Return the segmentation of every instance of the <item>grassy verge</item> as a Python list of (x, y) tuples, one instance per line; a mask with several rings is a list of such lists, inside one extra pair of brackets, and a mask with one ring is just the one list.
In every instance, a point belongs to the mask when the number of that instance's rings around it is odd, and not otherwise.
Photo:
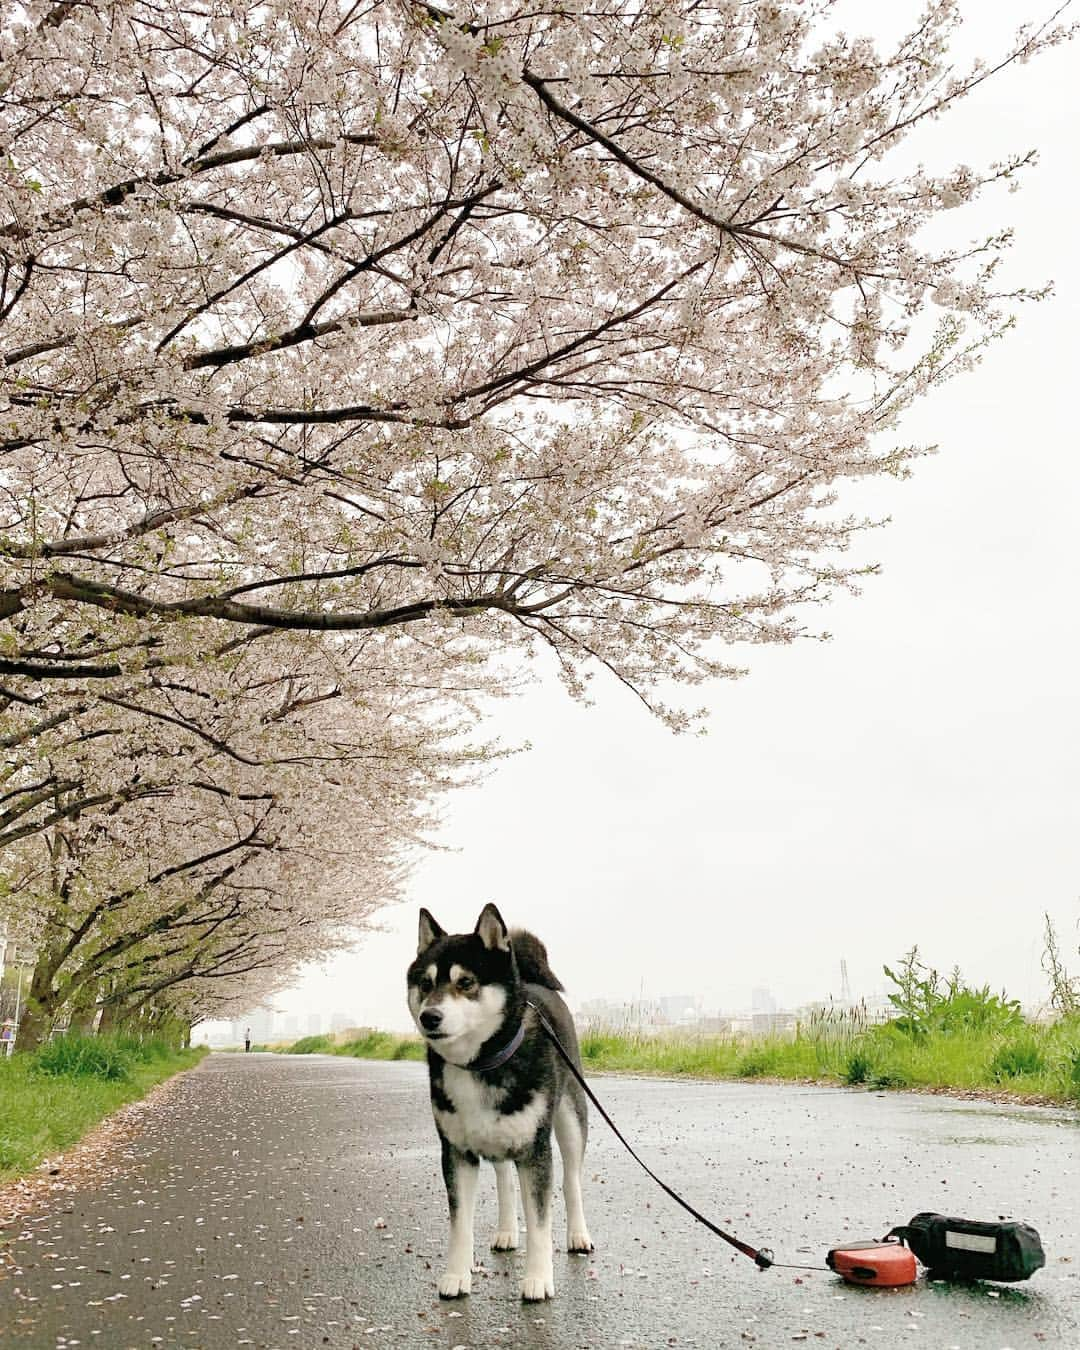
[(742, 1079), (762, 1077), (891, 1088), (989, 1091), (1080, 1104), (1080, 1019), (1068, 1019), (1051, 1025), (1029, 1024), (1005, 1032), (974, 1029), (913, 1034), (888, 1023), (845, 1036), (819, 1036), (803, 1031), (790, 1036), (752, 1038), (667, 1036), (643, 1037), (601, 1033), (586, 1034), (581, 1041), (585, 1068), (701, 1077)]
[(120, 1107), (145, 1095), (154, 1085), (199, 1062), (206, 1050), (178, 1051), (157, 1039), (140, 1042), (132, 1038), (62, 1036), (35, 1053), (0, 1060), (0, 1183), (30, 1171), (41, 1159), (66, 1150), (105, 1117)]
[[(887, 1088), (994, 1092), (1080, 1105), (1080, 1016), (1047, 1025), (1026, 1022), (1008, 1029), (962, 1028), (950, 1031), (907, 1031), (893, 1022), (840, 1034), (808, 1028), (792, 1035), (755, 1037), (670, 1035), (650, 1036), (588, 1031), (580, 1040), (585, 1071), (615, 1071), (715, 1079), (770, 1078)], [(309, 1037), (278, 1049), (288, 1053), (328, 1053), (378, 1059), (423, 1059), (423, 1044), (417, 1039), (377, 1031), (347, 1032), (343, 1039)]]
[(425, 1060), (425, 1050), (423, 1044), (418, 1037), (400, 1035), (367, 1028), (359, 1028), (332, 1035), (306, 1036), (295, 1042), (253, 1046), (253, 1049), (292, 1054), (330, 1054), (359, 1058), (385, 1060)]

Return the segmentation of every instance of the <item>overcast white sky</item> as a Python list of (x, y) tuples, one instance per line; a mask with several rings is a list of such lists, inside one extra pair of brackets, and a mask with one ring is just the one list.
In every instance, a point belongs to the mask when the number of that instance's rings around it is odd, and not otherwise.
[[(595, 707), (577, 707), (552, 683), (498, 710), (491, 726), (509, 742), (531, 741), (533, 748), (447, 803), (441, 842), (456, 850), (420, 860), (406, 906), (386, 914), (387, 928), (275, 1001), (282, 1012), (345, 1012), (355, 1024), (407, 1027), (402, 974), (415, 949), (416, 906), (425, 903), (448, 929), (470, 929), (483, 903), (495, 899), (509, 922), (538, 930), (575, 1003), (592, 998), (698, 992), (710, 1006), (748, 1007), (753, 986), (768, 985), (785, 1006), (838, 991), (843, 957), (856, 995), (884, 989), (881, 967), (916, 942), (928, 959), (1034, 1003), (1046, 995), (1040, 964), (1043, 910), (1049, 910), (1080, 974), (1080, 792), (1077, 773), (1078, 539), (1080, 476), (1076, 426), (1080, 273), (1076, 255), (1080, 48), (1076, 45), (999, 76), (923, 139), (918, 152), (935, 169), (1037, 146), (1042, 159), (1019, 194), (998, 193), (949, 222), (972, 236), (1015, 223), (1011, 280), (1034, 285), (1053, 277), (1056, 296), (1023, 312), (1019, 328), (989, 353), (979, 370), (948, 385), (907, 419), (902, 437), (941, 445), (910, 482), (865, 485), (846, 504), (893, 515), (892, 525), (864, 539), (863, 556), (885, 566), (858, 600), (838, 600), (824, 618), (833, 642), (750, 652), (751, 674), (705, 691), (712, 722), (705, 738), (673, 738), (614, 682), (598, 683)], [(988, 56), (1000, 48), (1019, 19), (1044, 14), (1040, 5), (968, 0), (963, 46)], [(857, 7), (850, 28), (886, 38), (878, 8)], [(906, 3), (892, 7), (890, 23), (917, 10)]]

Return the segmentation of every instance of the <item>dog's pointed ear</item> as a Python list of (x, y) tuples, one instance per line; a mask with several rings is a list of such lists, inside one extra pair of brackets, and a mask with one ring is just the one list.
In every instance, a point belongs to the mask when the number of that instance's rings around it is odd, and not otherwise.
[(438, 939), (444, 935), (444, 931), (426, 908), (421, 908), (419, 914), (418, 944), (417, 955), (421, 954)]
[(489, 950), (510, 951), (510, 942), (507, 927), (494, 903), (488, 903), (484, 908), (477, 922), (475, 932)]

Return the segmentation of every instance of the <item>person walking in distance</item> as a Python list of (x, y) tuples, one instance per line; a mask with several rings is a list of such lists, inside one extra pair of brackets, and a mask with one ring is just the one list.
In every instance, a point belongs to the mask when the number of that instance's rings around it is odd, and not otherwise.
[(249, 1026), (245, 1031), (245, 1038), (244, 1043), (245, 1053), (250, 1052), (251, 1048), (251, 1030)]

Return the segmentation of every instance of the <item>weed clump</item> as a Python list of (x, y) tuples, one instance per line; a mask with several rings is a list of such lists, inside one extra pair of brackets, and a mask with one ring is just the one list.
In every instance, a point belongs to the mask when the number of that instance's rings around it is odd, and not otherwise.
[(912, 1037), (923, 1037), (936, 1033), (945, 1035), (987, 1032), (1002, 1034), (1022, 1028), (1024, 1022), (1020, 1001), (992, 993), (988, 984), (976, 989), (967, 985), (958, 967), (944, 980), (938, 971), (922, 963), (917, 945), (902, 958), (895, 971), (885, 965), (884, 972), (897, 988), (887, 996), (899, 1015), (891, 1022), (895, 1028)]
[(34, 1056), (36, 1072), (44, 1075), (101, 1079), (107, 1081), (126, 1081), (130, 1076), (135, 1056), (129, 1046), (120, 1038), (65, 1034), (56, 1037), (41, 1047)]
[(777, 1056), (766, 1049), (751, 1051), (736, 1062), (735, 1069), (737, 1076), (750, 1078), (766, 1076), (774, 1073), (777, 1066)]
[(873, 1076), (873, 1065), (870, 1057), (861, 1049), (856, 1049), (848, 1057), (842, 1069), (841, 1076), (844, 1082), (850, 1086), (855, 1086), (869, 1082)]
[(1046, 1058), (1033, 1036), (1027, 1034), (1018, 1037), (1002, 1045), (990, 1062), (990, 1072), (995, 1081), (1022, 1076), (1042, 1073), (1046, 1068)]
[(1080, 1047), (1076, 1047), (1071, 1052), (1065, 1066), (1066, 1093), (1073, 1099), (1080, 1103)]

